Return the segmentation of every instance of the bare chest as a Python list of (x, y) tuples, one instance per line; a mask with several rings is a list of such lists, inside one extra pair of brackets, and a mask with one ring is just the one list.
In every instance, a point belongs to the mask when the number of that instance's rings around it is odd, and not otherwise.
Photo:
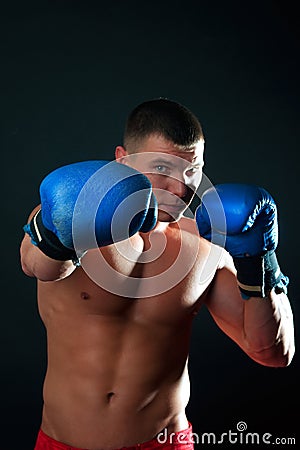
[(126, 319), (167, 324), (177, 322), (196, 314), (201, 304), (201, 297), (213, 278), (214, 271), (208, 276), (204, 276), (208, 253), (208, 249), (200, 244), (200, 240), (193, 236), (185, 236), (185, 240), (176, 237), (166, 240), (163, 235), (157, 234), (147, 243), (139, 239), (135, 241), (88, 252), (82, 261), (82, 267), (78, 269), (67, 279), (54, 283), (41, 284), (39, 293), (47, 299), (40, 306), (46, 316), (55, 311), (71, 311), (83, 314), (90, 314)]

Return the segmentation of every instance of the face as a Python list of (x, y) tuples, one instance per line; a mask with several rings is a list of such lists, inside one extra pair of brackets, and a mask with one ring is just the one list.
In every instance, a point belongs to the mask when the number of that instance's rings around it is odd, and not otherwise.
[(179, 150), (176, 145), (160, 136), (152, 135), (144, 140), (136, 152), (130, 155), (123, 147), (119, 146), (116, 149), (116, 159), (120, 162), (128, 165), (143, 173), (150, 179), (154, 193), (158, 202), (158, 220), (165, 222), (173, 222), (179, 220), (183, 213), (188, 208), (201, 181), (202, 177), (204, 142), (200, 140), (194, 147), (184, 150)]

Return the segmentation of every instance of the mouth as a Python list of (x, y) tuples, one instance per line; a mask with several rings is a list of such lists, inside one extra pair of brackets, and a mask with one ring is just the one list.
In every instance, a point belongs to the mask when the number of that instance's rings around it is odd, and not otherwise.
[(165, 212), (176, 213), (176, 214), (180, 213), (185, 209), (184, 205), (180, 204), (181, 205), (171, 204), (159, 204), (159, 208), (160, 210)]

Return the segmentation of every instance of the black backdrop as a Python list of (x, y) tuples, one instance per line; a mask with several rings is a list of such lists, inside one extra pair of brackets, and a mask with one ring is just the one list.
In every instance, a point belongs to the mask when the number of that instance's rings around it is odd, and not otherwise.
[[(262, 185), (272, 193), (279, 207), (280, 244), (277, 252), (282, 270), (291, 278), (289, 294), (295, 316), (297, 334), (299, 321), (298, 228), (299, 165), (297, 152), (300, 140), (299, 124), (299, 19), (291, 3), (267, 0), (250, 2), (177, 0), (144, 2), (115, 0), (110, 2), (59, 0), (21, 1), (13, 0), (0, 6), (1, 60), (1, 121), (2, 201), (1, 316), (1, 450), (32, 449), (40, 419), (43, 377), (46, 365), (46, 349), (45, 332), (37, 313), (35, 280), (28, 278), (21, 272), (19, 262), (19, 244), (22, 238), (22, 227), (31, 209), (38, 201), (38, 185), (46, 174), (60, 165), (86, 159), (112, 159), (115, 145), (121, 143), (124, 122), (128, 112), (138, 103), (161, 95), (180, 102), (194, 111), (202, 123), (206, 137), (206, 173), (212, 182), (250, 182)], [(299, 419), (292, 409), (298, 406), (296, 384), (299, 373), (299, 358), (297, 353), (291, 365), (284, 369), (265, 368), (251, 361), (217, 329), (205, 309), (195, 321), (190, 360), (192, 391), (188, 414), (196, 433), (236, 431), (236, 422), (245, 421), (249, 432), (270, 433), (275, 437), (295, 437)]]

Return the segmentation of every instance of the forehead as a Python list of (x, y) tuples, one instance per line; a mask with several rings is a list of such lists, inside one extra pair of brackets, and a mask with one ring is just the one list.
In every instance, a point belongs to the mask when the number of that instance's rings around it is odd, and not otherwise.
[(172, 142), (167, 140), (163, 137), (158, 135), (151, 135), (143, 140), (137, 149), (137, 153), (147, 153), (152, 155), (152, 158), (154, 158), (156, 153), (163, 157), (167, 158), (173, 156), (183, 159), (190, 163), (194, 163), (198, 161), (203, 159), (204, 144), (203, 140), (198, 141), (193, 147), (185, 148), (180, 148)]

